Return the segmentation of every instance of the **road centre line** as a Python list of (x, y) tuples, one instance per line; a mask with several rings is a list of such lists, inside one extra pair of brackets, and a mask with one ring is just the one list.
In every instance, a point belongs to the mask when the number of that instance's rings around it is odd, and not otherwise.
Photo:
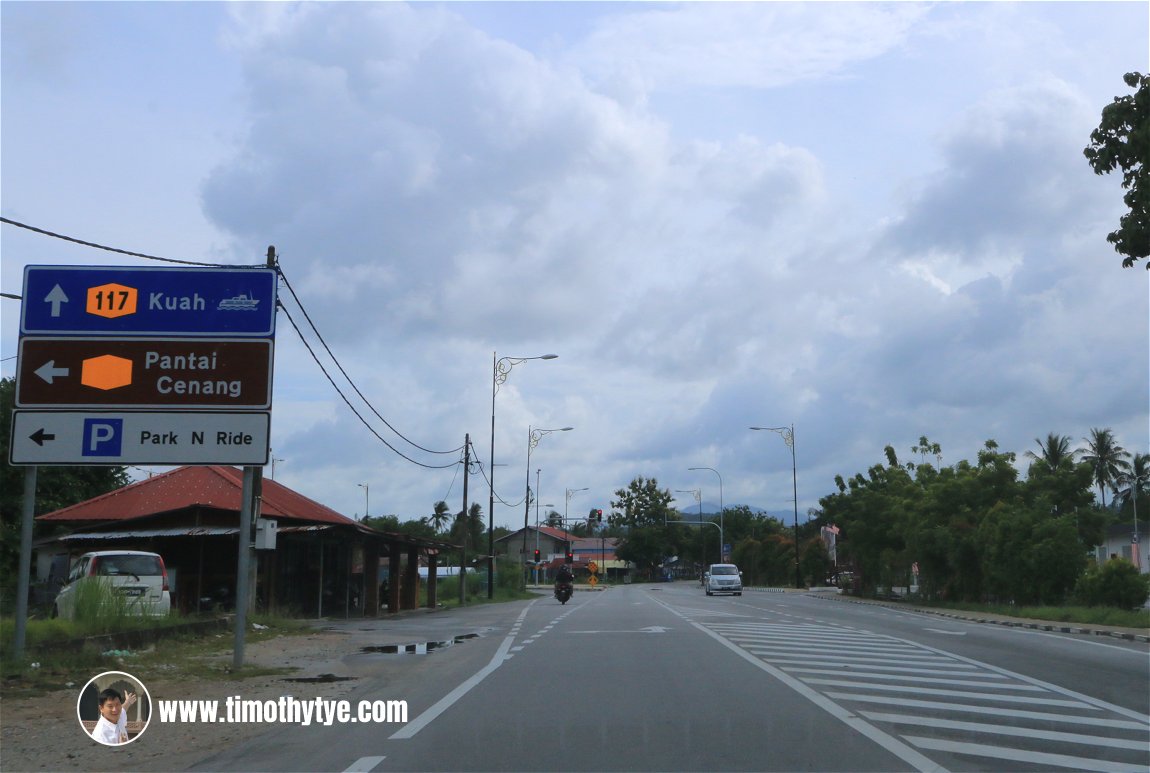
[(343, 771), (343, 773), (370, 773), (387, 757), (381, 756), (372, 756), (370, 757), (363, 757), (358, 759), (354, 763)]
[(859, 712), (865, 717), (875, 721), (972, 732), (1088, 745), (1142, 751), (1147, 749), (1148, 740), (1118, 739), (1075, 733), (1043, 730), (1009, 726), (998, 723), (991, 724), (876, 712)]
[[(413, 737), (493, 672), (504, 662), (515, 638), (514, 634), (508, 634), (489, 663), (458, 686), (398, 731), (390, 736), (388, 740), (405, 740)], [(522, 611), (513, 626), (513, 630), (522, 623), (530, 609), (539, 600), (537, 599), (529, 603)]]

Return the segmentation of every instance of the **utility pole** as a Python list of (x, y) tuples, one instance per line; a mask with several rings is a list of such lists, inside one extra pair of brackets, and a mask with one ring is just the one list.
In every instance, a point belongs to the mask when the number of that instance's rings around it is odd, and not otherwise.
[(470, 525), (468, 521), (468, 494), (469, 460), (470, 441), (469, 433), (465, 435), (464, 458), (464, 474), (462, 504), (462, 517), (461, 522), (464, 527), (460, 561), (459, 584), (459, 599), (461, 607), (466, 601), (466, 550), (467, 536), (470, 532)]

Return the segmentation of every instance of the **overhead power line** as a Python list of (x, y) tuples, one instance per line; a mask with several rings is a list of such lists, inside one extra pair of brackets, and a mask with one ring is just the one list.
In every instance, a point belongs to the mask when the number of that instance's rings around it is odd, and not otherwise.
[[(192, 266), (219, 268), (263, 268), (267, 263), (244, 265), (212, 263), (168, 258), (112, 247), (50, 231), (4, 217), (0, 217), (0, 222), (53, 238), (105, 251), (150, 260)], [(329, 356), (356, 394), (379, 420), (405, 442), (422, 451), (433, 454), (454, 454), (463, 450), (463, 446), (445, 451), (438, 451), (426, 448), (407, 438), (380, 414), (357, 386), (337, 359), (314, 323), (277, 262), (275, 269), (289, 291), (292, 298)], [(394, 447), (377, 432), (355, 408), (326, 369), (282, 302), (277, 305), (285, 314), (296, 333), (336, 392), (368, 430), (388, 448), (402, 458), (416, 465), (430, 469), (444, 469), (457, 465), (459, 461), (441, 465), (428, 465), (411, 458)], [(4, 297), (21, 298), (4, 292)]]

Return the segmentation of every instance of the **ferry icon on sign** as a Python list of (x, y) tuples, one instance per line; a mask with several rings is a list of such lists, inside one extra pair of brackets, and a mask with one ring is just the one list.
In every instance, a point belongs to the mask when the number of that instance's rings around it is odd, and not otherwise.
[(217, 309), (223, 311), (255, 311), (260, 301), (253, 298), (248, 294), (241, 294), (234, 297), (222, 299), (219, 303)]

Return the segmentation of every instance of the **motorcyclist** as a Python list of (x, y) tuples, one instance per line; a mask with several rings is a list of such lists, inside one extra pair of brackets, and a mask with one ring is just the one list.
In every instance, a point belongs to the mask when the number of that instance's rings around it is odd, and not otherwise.
[(555, 582), (556, 589), (565, 584), (569, 585), (573, 583), (573, 574), (567, 564), (562, 564), (557, 571)]

